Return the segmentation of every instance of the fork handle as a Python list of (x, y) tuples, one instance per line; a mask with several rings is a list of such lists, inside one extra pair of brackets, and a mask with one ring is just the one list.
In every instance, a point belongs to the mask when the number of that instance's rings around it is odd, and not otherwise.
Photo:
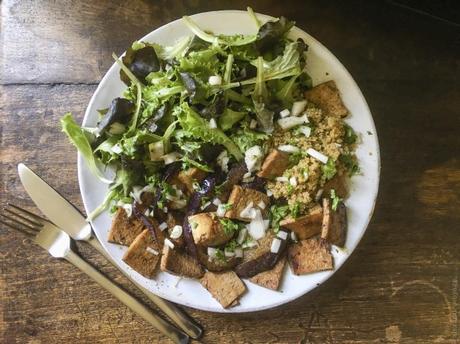
[(131, 295), (122, 289), (96, 269), (76, 253), (73, 251), (69, 250), (67, 255), (64, 258), (90, 277), (114, 296), (120, 301), (156, 328), (162, 333), (168, 337), (175, 343), (189, 343), (189, 337), (184, 333), (176, 328), (154, 313), (143, 304)]
[(135, 285), (162, 311), (184, 331), (191, 337), (196, 339), (200, 337), (203, 331), (201, 327), (183, 311), (172, 303), (157, 296), (129, 277), (113, 260), (107, 253), (98, 240), (93, 234), (86, 242), (88, 243), (116, 267), (118, 268), (120, 272), (128, 278)]

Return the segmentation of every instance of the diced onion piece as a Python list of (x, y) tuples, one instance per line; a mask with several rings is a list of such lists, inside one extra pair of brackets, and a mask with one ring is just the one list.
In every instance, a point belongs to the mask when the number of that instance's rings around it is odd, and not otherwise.
[(219, 217), (224, 217), (226, 212), (225, 206), (223, 204), (219, 204), (217, 207), (216, 214)]
[(295, 116), (291, 116), (284, 118), (282, 118), (277, 121), (279, 125), (283, 130), (287, 130), (305, 123), (309, 120), (307, 118), (305, 115), (300, 117)]
[(174, 204), (175, 209), (180, 209), (184, 208), (187, 204), (187, 201), (184, 199), (176, 199), (172, 201), (173, 206)]
[(132, 208), (132, 204), (125, 204), (120, 201), (116, 204), (119, 206), (123, 208), (126, 213), (127, 217), (131, 217), (132, 215), (133, 210)]
[(279, 176), (281, 177), (276, 177), (276, 179), (274, 179), (278, 182), (282, 182), (287, 183), (289, 182), (289, 179), (285, 176)]
[(159, 255), (159, 252), (154, 249), (150, 247), (148, 247), (147, 246), (146, 251), (154, 255)]
[(182, 156), (177, 152), (172, 152), (168, 154), (162, 156), (162, 158), (164, 161), (165, 165), (168, 165), (172, 163), (177, 161)]
[(182, 226), (179, 225), (175, 225), (172, 230), (170, 234), (170, 238), (175, 239), (176, 239), (180, 238), (183, 232)]
[(244, 241), (246, 238), (247, 232), (247, 228), (242, 228), (238, 233), (237, 240), (236, 238), (237, 243), (241, 245)]
[(139, 186), (134, 186), (133, 185), (132, 190), (129, 195), (134, 199), (136, 203), (141, 204), (142, 204), (141, 196), (143, 191), (143, 187)]
[(220, 85), (222, 84), (222, 80), (221, 76), (217, 75), (214, 75), (209, 77), (208, 82), (211, 85)]
[(147, 208), (144, 212), (145, 217), (146, 216), (149, 216), (150, 214), (149, 208), (148, 210)]
[(235, 257), (238, 258), (243, 258), (243, 252), (242, 248), (236, 248), (234, 252), (235, 253)]
[(243, 178), (247, 178), (251, 177), (252, 173), (251, 175), (251, 172), (248, 172), (244, 174), (243, 177)]
[(224, 250), (224, 253), (225, 257), (229, 257), (227, 258), (233, 257), (235, 256), (235, 252), (233, 251)]
[(277, 238), (274, 238), (271, 245), (270, 251), (273, 253), (278, 253), (281, 245), (281, 240)]
[(252, 129), (255, 129), (257, 126), (257, 121), (253, 119), (252, 119), (249, 126), (251, 130)]
[(269, 188), (266, 192), (267, 196), (269, 197), (273, 196), (273, 193)]
[(215, 129), (217, 128), (217, 124), (215, 119), (213, 118), (211, 118), (209, 122), (209, 126), (211, 129)]
[(244, 158), (247, 168), (249, 172), (253, 172), (260, 169), (262, 161), (263, 156), (263, 152), (261, 147), (256, 145), (249, 148), (245, 153), (245, 158)]
[(297, 236), (295, 232), (291, 232), (291, 240), (295, 242), (296, 242), (298, 241)]
[(303, 176), (306, 180), (307, 178), (308, 180), (309, 174), (307, 170), (304, 170), (303, 172)]
[(160, 140), (160, 141), (149, 144), (149, 150), (150, 160), (154, 161), (158, 161), (162, 160), (162, 158), (165, 152), (164, 153), (164, 148), (163, 141)]
[(254, 205), (252, 201), (240, 212), (239, 216), (243, 218), (252, 219), (254, 219), (256, 215)]
[(212, 202), (215, 206), (218, 206), (223, 203), (221, 201), (219, 198), (214, 198)]
[(264, 222), (264, 226), (265, 230), (268, 230), (270, 222), (270, 221), (269, 219), (265, 219)]
[(162, 222), (159, 226), (158, 228), (162, 231), (163, 231), (168, 228), (168, 226), (166, 222)]
[(223, 150), (218, 156), (216, 160), (223, 172), (228, 172), (228, 163), (230, 159), (226, 150)]
[(298, 101), (294, 102), (292, 107), (291, 112), (292, 116), (297, 116), (303, 112), (307, 104), (307, 100), (300, 100), (302, 101)]
[(312, 148), (308, 148), (307, 150), (307, 154), (325, 164), (327, 163), (328, 159), (329, 158), (325, 155)]
[(255, 241), (252, 240), (250, 241), (245, 242), (242, 246), (242, 248), (246, 249), (248, 248), (252, 248), (258, 246), (258, 243)]
[(290, 185), (295, 187), (296, 186), (298, 185), (296, 177), (292, 176), (294, 177), (289, 178), (289, 183)]
[(286, 240), (288, 236), (288, 233), (284, 231), (280, 231), (277, 233), (277, 237), (283, 240)]
[(291, 145), (281, 145), (276, 148), (280, 151), (287, 153), (296, 153), (300, 152), (300, 149), (298, 147)]
[(289, 116), (290, 115), (290, 111), (287, 109), (283, 109), (285, 110), (282, 110), (279, 114), (281, 118), (284, 118)]
[(266, 228), (262, 214), (260, 210), (256, 208), (255, 212), (255, 216), (253, 220), (247, 225), (248, 232), (251, 237), (255, 240), (258, 240), (265, 236), (265, 232)]
[(169, 248), (174, 249), (175, 246), (173, 242), (172, 242), (167, 238), (164, 239), (164, 244), (169, 247)]
[(168, 213), (168, 209), (165, 205), (165, 207), (163, 207), (163, 211), (164, 213)]
[(301, 133), (306, 137), (310, 137), (311, 133), (311, 128), (307, 126), (300, 126), (298, 129), (300, 133)]
[(262, 201), (261, 201), (256, 205), (261, 209), (265, 209), (266, 208), (266, 204)]
[(209, 259), (212, 259), (216, 258), (217, 253), (217, 249), (212, 247), (208, 247), (207, 249), (207, 253), (209, 257)]

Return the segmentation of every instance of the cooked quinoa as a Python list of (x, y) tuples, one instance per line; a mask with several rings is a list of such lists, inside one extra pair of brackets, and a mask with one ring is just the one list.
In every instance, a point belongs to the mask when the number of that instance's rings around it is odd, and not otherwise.
[(290, 182), (273, 180), (267, 183), (267, 189), (271, 190), (275, 199), (285, 198), (290, 206), (298, 205), (302, 214), (315, 205), (315, 200), (324, 186), (326, 180), (323, 176), (322, 169), (323, 163), (305, 153), (307, 149), (312, 148), (325, 155), (330, 159), (334, 160), (337, 171), (336, 173), (340, 176), (347, 173), (346, 167), (338, 159), (341, 154), (350, 154), (353, 150), (353, 145), (344, 143), (343, 139), (346, 131), (345, 123), (340, 116), (332, 114), (325, 115), (322, 110), (309, 103), (306, 112), (312, 130), (309, 138), (295, 130), (284, 131), (278, 126), (274, 133), (272, 143), (273, 148), (283, 145), (292, 145), (299, 148), (302, 152), (302, 156), (298, 162), (286, 170), (282, 175), (288, 179), (294, 177), (297, 185), (293, 186)]

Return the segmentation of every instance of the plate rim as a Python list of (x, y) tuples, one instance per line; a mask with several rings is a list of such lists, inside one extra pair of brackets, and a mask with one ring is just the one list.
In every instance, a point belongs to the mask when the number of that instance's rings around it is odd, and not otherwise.
[[(372, 205), (363, 226), (363, 229), (357, 237), (356, 244), (341, 263), (334, 266), (333, 270), (321, 277), (317, 283), (306, 288), (299, 294), (295, 294), (291, 296), (270, 304), (244, 309), (233, 308), (225, 309), (218, 305), (216, 307), (210, 306), (205, 302), (200, 306), (176, 299), (168, 295), (160, 295), (150, 290), (149, 292), (172, 302), (185, 306), (209, 312), (218, 313), (252, 313), (272, 309), (291, 302), (305, 295), (318, 287), (334, 275), (345, 263), (357, 248), (367, 230), (375, 209), (380, 186), (381, 168), (380, 148), (379, 144), (378, 135), (372, 113), (362, 91), (350, 73), (335, 55), (325, 46), (319, 41), (301, 28), (294, 26), (291, 32), (296, 32), (296, 35), (302, 35), (306, 36), (322, 50), (334, 64), (339, 66), (356, 89), (364, 109), (369, 115), (375, 150), (376, 171), (375, 192), (372, 196)], [(90, 115), (90, 110), (93, 106), (99, 92), (105, 85), (109, 76), (117, 65), (115, 61), (106, 72), (93, 93), (85, 111), (82, 123), (85, 123)], [(78, 151), (77, 156), (78, 184), (80, 192), (85, 210), (87, 214), (89, 213), (86, 198), (87, 198), (83, 181), (83, 158)], [(216, 10), (196, 13), (188, 16), (193, 18), (198, 16), (228, 13), (247, 15), (247, 12), (243, 10)], [(107, 253), (113, 260), (119, 269), (125, 270), (118, 260), (113, 257), (107, 247), (107, 243), (100, 239), (92, 220), (91, 225), (95, 235)], [(138, 39), (140, 42), (157, 31), (171, 25), (171, 26), (183, 19), (179, 18), (160, 26)], [(257, 12), (256, 15), (261, 18), (271, 20), (277, 18)]]

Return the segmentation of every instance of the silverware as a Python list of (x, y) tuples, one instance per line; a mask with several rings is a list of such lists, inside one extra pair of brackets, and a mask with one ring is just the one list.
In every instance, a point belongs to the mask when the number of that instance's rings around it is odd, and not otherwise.
[(155, 295), (130, 278), (112, 259), (105, 250), (95, 236), (90, 225), (76, 208), (53, 188), (42, 179), (24, 164), (20, 163), (18, 166), (18, 172), (22, 183), (25, 189), (34, 202), (41, 211), (45, 215), (62, 230), (75, 240), (85, 241), (93, 247), (115, 266), (127, 277), (162, 311), (187, 334), (191, 337), (196, 339), (200, 337), (203, 331), (200, 325), (198, 324), (175, 305)]
[(189, 343), (189, 337), (184, 333), (167, 322), (158, 315), (154, 314), (151, 310), (128, 293), (122, 289), (87, 262), (72, 249), (74, 242), (69, 236), (50, 222), (32, 213), (12, 204), (8, 204), (11, 208), (4, 208), (8, 215), (0, 214), (0, 216), (8, 221), (0, 219), (1, 223), (24, 234), (33, 239), (34, 242), (46, 250), (55, 258), (63, 258), (77, 267), (113, 295), (124, 304), (176, 343)]

